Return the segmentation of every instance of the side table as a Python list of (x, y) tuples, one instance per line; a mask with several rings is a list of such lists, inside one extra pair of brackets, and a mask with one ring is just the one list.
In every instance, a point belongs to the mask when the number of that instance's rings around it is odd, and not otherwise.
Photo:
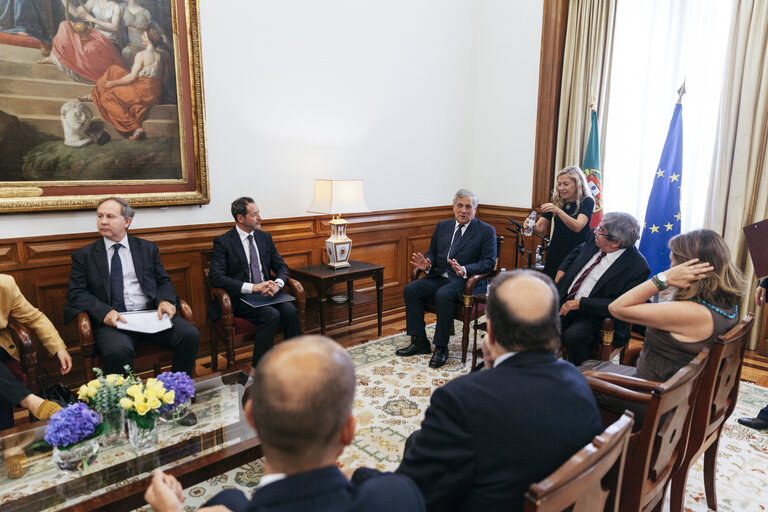
[[(307, 301), (308, 306), (312, 306), (314, 302), (319, 302), (320, 324), (321, 334), (325, 335), (328, 310), (346, 307), (348, 311), (348, 322), (352, 324), (352, 306), (365, 304), (376, 301), (377, 305), (378, 335), (381, 336), (382, 330), (383, 273), (385, 267), (355, 260), (349, 260), (350, 267), (334, 269), (325, 264), (321, 264), (301, 267), (291, 269), (291, 277), (305, 283), (310, 283), (316, 288), (318, 297)], [(332, 286), (340, 282), (347, 282), (347, 300), (342, 304), (329, 303), (329, 293)], [(353, 291), (353, 281), (364, 278), (372, 278), (376, 285), (376, 297)]]

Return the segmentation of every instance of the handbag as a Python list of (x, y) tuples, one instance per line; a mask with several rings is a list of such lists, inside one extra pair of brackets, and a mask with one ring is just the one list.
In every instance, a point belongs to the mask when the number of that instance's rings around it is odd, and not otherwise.
[(51, 385), (49, 375), (46, 369), (41, 366), (37, 367), (45, 374), (43, 375), (38, 374), (37, 378), (40, 385), (41, 393), (42, 398), (43, 398), (61, 405), (62, 407), (79, 402), (78, 396), (73, 392), (62, 384), (58, 383)]

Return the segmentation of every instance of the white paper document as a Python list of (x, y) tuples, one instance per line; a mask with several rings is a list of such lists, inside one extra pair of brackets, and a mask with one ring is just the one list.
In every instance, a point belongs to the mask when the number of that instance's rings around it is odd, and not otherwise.
[(163, 314), (162, 318), (158, 319), (157, 310), (148, 310), (146, 311), (125, 312), (119, 313), (128, 323), (123, 323), (118, 320), (116, 326), (120, 329), (149, 334), (155, 333), (172, 328), (172, 323), (168, 314)]

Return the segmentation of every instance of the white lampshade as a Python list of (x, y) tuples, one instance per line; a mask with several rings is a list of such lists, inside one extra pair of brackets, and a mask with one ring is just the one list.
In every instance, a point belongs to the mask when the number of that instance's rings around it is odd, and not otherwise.
[(370, 211), (365, 202), (364, 193), (364, 185), (363, 180), (338, 180), (316, 179), (314, 185), (314, 193), (312, 202), (307, 211), (309, 213), (332, 214), (337, 214)]

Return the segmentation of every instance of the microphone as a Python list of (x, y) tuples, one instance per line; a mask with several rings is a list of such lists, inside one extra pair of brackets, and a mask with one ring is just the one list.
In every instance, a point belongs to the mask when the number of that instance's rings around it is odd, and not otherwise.
[[(519, 229), (523, 229), (523, 225), (517, 221), (509, 217), (506, 217), (507, 220), (512, 223)], [(506, 228), (511, 230), (512, 231), (516, 231), (509, 228)]]

